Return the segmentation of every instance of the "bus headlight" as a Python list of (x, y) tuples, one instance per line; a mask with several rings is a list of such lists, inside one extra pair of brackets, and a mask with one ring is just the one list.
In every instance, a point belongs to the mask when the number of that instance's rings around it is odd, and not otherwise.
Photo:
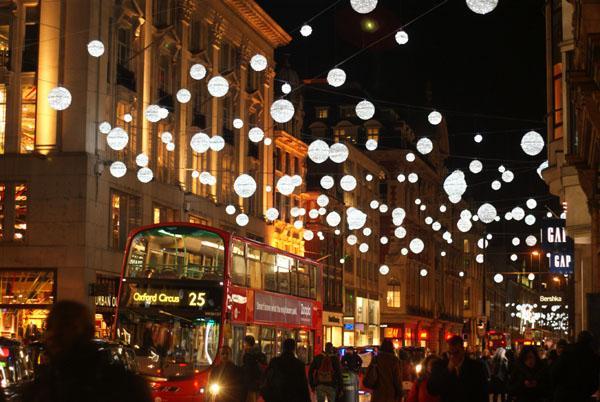
[(420, 373), (422, 370), (422, 366), (421, 364), (417, 364), (415, 367), (415, 370), (417, 374), (421, 374)]
[(210, 394), (214, 395), (218, 395), (220, 390), (220, 385), (217, 383), (213, 383), (209, 386), (209, 390)]

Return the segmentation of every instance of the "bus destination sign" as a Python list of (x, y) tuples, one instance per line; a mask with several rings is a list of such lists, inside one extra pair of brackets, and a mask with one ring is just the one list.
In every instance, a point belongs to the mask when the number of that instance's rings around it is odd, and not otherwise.
[(206, 309), (211, 310), (220, 309), (222, 302), (222, 288), (210, 287), (211, 286), (203, 287), (186, 288), (168, 287), (157, 288), (142, 286), (135, 283), (129, 283), (125, 295), (126, 305), (133, 306), (143, 306), (147, 307), (156, 306), (167, 307), (167, 306), (190, 309), (204, 310)]

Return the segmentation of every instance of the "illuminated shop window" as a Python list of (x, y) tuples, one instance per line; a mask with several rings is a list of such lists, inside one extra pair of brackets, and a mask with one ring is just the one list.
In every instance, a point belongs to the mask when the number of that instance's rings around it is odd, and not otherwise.
[(20, 149), (20, 153), (30, 153), (34, 151), (35, 145), (35, 137), (36, 123), (35, 119), (36, 115), (36, 110), (37, 90), (36, 86), (30, 85), (24, 85), (20, 88), (22, 89), (21, 110), (21, 123), (19, 139)]
[(4, 230), (5, 200), (6, 191), (5, 185), (1, 184), (0, 185), (0, 239), (4, 239)]
[(14, 233), (14, 240), (20, 241), (24, 239), (26, 234), (27, 226), (27, 219), (28, 211), (27, 207), (28, 193), (27, 186), (24, 184), (16, 184), (15, 187), (15, 191), (14, 208), (15, 212)]
[(137, 197), (115, 191), (111, 191), (110, 204), (110, 247), (117, 249), (123, 249), (129, 232), (136, 227), (140, 226), (141, 222), (141, 203), (139, 197)]
[(393, 308), (401, 308), (401, 288), (399, 284), (388, 283), (386, 302), (387, 300), (387, 306)]
[[(4, 154), (5, 150), (5, 143), (6, 113), (6, 95), (7, 97), (6, 88), (6, 84), (0, 84), (0, 154)], [(0, 58), (2, 52), (1, 47), (0, 48)], [(1, 36), (0, 38), (0, 46), (1, 46)]]

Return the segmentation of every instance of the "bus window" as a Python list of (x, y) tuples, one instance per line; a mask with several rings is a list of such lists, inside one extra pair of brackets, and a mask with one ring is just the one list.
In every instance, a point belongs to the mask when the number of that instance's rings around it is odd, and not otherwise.
[(298, 267), (298, 286), (299, 290), (298, 292), (298, 296), (303, 297), (310, 297), (310, 285), (309, 266), (302, 262), (299, 262)]
[(269, 252), (262, 251), (261, 256), (261, 262), (263, 278), (263, 289), (271, 291), (277, 291), (276, 274), (276, 266), (275, 255)]
[(266, 355), (267, 361), (270, 361), (275, 355), (275, 329), (270, 327), (261, 327), (260, 342), (261, 351)]
[(312, 338), (313, 332), (304, 330), (299, 330), (296, 336), (297, 346), (297, 354), (298, 358), (306, 364), (308, 364), (311, 362), (313, 354), (313, 343)]
[(235, 364), (241, 366), (243, 361), (244, 347), (243, 341), (246, 334), (244, 325), (234, 325), (233, 328), (232, 338), (229, 345), (232, 349), (233, 354), (232, 355), (233, 360)]
[(317, 285), (316, 280), (317, 282), (317, 277), (316, 273), (317, 267), (314, 265), (309, 265), (308, 268), (309, 268), (310, 278), (310, 296), (312, 299), (316, 299), (317, 293)]
[(261, 277), (262, 273), (261, 268), (260, 258), (261, 252), (260, 250), (249, 245), (247, 248), (247, 267), (249, 279), (249, 287), (256, 289), (262, 289), (261, 282), (262, 284)]
[(293, 259), (292, 264), (290, 271), (290, 294), (297, 296), (298, 294), (298, 283), (297, 264), (297, 260)]
[(277, 278), (278, 292), (288, 294), (290, 293), (290, 271), (295, 261), (291, 258), (283, 255), (277, 254)]
[(295, 339), (295, 337), (292, 331), (280, 328), (279, 328), (275, 331), (277, 332), (276, 345), (276, 353), (277, 355), (281, 354), (281, 353), (283, 349), (283, 341), (286, 339), (290, 338)]
[(232, 250), (232, 261), (231, 278), (233, 283), (237, 285), (246, 286), (246, 262), (244, 252), (245, 244), (239, 241), (234, 240)]
[(185, 279), (222, 280), (223, 276), (224, 248), (224, 241), (218, 234), (193, 227), (183, 226), (168, 226), (141, 231), (133, 239), (129, 251), (125, 276), (135, 278), (170, 279)]

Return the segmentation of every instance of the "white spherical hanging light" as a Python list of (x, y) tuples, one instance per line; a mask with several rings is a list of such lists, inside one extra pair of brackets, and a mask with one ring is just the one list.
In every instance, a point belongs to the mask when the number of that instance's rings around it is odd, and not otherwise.
[(408, 180), (409, 182), (414, 184), (415, 183), (419, 180), (419, 177), (417, 173), (410, 173), (408, 176)]
[(536, 219), (534, 215), (530, 214), (525, 217), (525, 223), (530, 226), (534, 225), (536, 221)]
[(91, 40), (87, 45), (87, 49), (89, 54), (94, 57), (99, 57), (103, 55), (105, 50), (104, 44), (99, 40)]
[(279, 211), (275, 208), (272, 207), (268, 209), (267, 210), (265, 214), (266, 218), (271, 221), (275, 221), (279, 216)]
[(475, 259), (477, 263), (482, 264), (484, 261), (484, 255), (482, 254), (477, 254)]
[(208, 81), (207, 88), (210, 95), (217, 98), (225, 96), (229, 90), (229, 84), (227, 80), (221, 76), (214, 76)]
[(404, 257), (405, 256), (407, 255), (409, 251), (408, 249), (404, 247), (404, 248), (401, 249), (401, 253)]
[(300, 34), (305, 37), (307, 37), (311, 35), (313, 31), (311, 26), (307, 24), (304, 24), (300, 29)]
[(483, 136), (480, 134), (476, 134), (473, 139), (474, 139), (474, 142), (479, 143), (481, 143), (483, 139)]
[(295, 228), (299, 230), (303, 228), (303, 222), (300, 220), (295, 220), (293, 224), (294, 228)]
[(204, 78), (206, 76), (207, 72), (206, 67), (201, 64), (195, 64), (190, 67), (190, 71), (189, 72), (192, 79), (196, 80), (200, 80)]
[(481, 238), (477, 240), (477, 247), (481, 249), (484, 249), (488, 247), (489, 246), (489, 242), (487, 239)]
[(358, 13), (363, 14), (367, 14), (371, 12), (376, 8), (378, 1), (379, 0), (350, 0), (351, 7)]
[(472, 160), (469, 165), (469, 169), (472, 173), (477, 174), (481, 172), (483, 168), (483, 164), (478, 160)]
[(384, 276), (388, 274), (390, 271), (390, 270), (389, 266), (385, 265), (381, 265), (379, 268), (379, 273)]
[(349, 245), (353, 246), (357, 244), (358, 240), (357, 236), (352, 234), (353, 235), (349, 235), (346, 240)]
[(117, 151), (123, 150), (127, 145), (129, 137), (126, 131), (119, 127), (114, 127), (116, 128), (111, 129), (109, 133), (106, 138), (107, 143), (110, 148)]
[(547, 160), (543, 162), (538, 166), (537, 170), (536, 170), (540, 178), (543, 180), (542, 172), (549, 167), (549, 161)]
[(380, 239), (380, 243), (383, 245), (389, 244), (388, 243), (389, 241), (388, 237), (384, 236), (383, 235)]
[(376, 150), (378, 146), (378, 142), (374, 139), (368, 139), (365, 144), (366, 149), (370, 151), (372, 151)]
[(348, 225), (349, 230), (354, 230), (361, 229), (366, 223), (367, 218), (367, 214), (364, 213), (358, 209), (353, 207), (351, 207), (346, 210), (346, 222)]
[(235, 179), (233, 186), (235, 191), (237, 195), (243, 198), (249, 198), (255, 193), (257, 186), (256, 182), (253, 177), (247, 174), (242, 174)]
[(406, 212), (403, 208), (399, 207), (392, 209), (392, 218), (395, 220), (403, 221), (404, 220), (406, 216)]
[(395, 35), (395, 39), (396, 41), (399, 45), (403, 45), (405, 44), (409, 41), (409, 37), (407, 33), (403, 30), (399, 30)]
[(145, 118), (151, 123), (155, 123), (161, 120), (161, 110), (160, 106), (153, 104), (147, 107), (145, 112), (144, 113)]
[(535, 280), (535, 274), (533, 273), (529, 273), (528, 276), (528, 280), (531, 281)]
[(461, 278), (465, 276), (465, 275), (464, 271), (460, 271), (459, 273), (459, 277), (461, 277)]
[(520, 207), (515, 207), (511, 212), (514, 220), (518, 221), (522, 220), (525, 216), (525, 211)]
[(249, 216), (243, 213), (240, 213), (240, 214), (236, 216), (236, 224), (242, 227), (246, 226), (249, 222)]
[(507, 221), (509, 221), (513, 219), (512, 215), (513, 214), (509, 211), (505, 213), (504, 218)]
[(264, 55), (260, 54), (255, 54), (250, 60), (250, 65), (253, 70), (258, 72), (262, 71), (266, 69), (268, 64), (267, 59)]
[(360, 119), (364, 120), (368, 120), (372, 118), (374, 116), (375, 112), (375, 106), (370, 101), (364, 100), (363, 100), (356, 105), (355, 110), (356, 114)]
[(513, 237), (513, 240), (512, 238), (511, 242), (513, 246), (518, 246), (520, 243), (520, 239), (517, 237)]
[(420, 276), (422, 277), (426, 277), (428, 274), (428, 270), (424, 268), (422, 268), (419, 272)]
[(514, 174), (513, 172), (509, 170), (505, 170), (502, 174), (502, 176), (501, 177), (504, 182), (509, 183), (513, 181), (514, 179)]
[(293, 118), (295, 111), (294, 105), (290, 101), (286, 99), (278, 99), (271, 105), (270, 112), (272, 119), (278, 123), (285, 123), (289, 121)]
[(498, 0), (466, 0), (467, 5), (470, 10), (477, 14), (483, 15), (487, 14), (491, 12), (496, 8), (498, 4)]
[(199, 153), (203, 153), (207, 151), (210, 147), (210, 137), (206, 134), (201, 132), (193, 135), (190, 141), (190, 145), (193, 151)]
[(179, 102), (184, 104), (189, 102), (191, 99), (191, 95), (190, 91), (184, 88), (178, 90), (176, 94), (176, 98)]
[(496, 273), (493, 278), (495, 283), (502, 283), (504, 279), (503, 275), (499, 273)]
[(276, 187), (278, 191), (282, 194), (287, 196), (288, 195), (292, 194), (294, 191), (296, 186), (294, 185), (292, 177), (288, 175), (285, 175), (278, 179), (278, 180), (276, 184)]
[(160, 137), (163, 144), (167, 144), (173, 141), (173, 136), (171, 132), (166, 131), (161, 133)]
[(407, 153), (405, 157), (406, 161), (411, 162), (411, 163), (415, 161), (416, 157), (414, 153), (410, 152), (408, 153)]
[(233, 127), (236, 129), (241, 129), (244, 125), (244, 124), (243, 120), (239, 118), (235, 118), (232, 123)]
[(281, 92), (284, 94), (289, 94), (291, 92), (292, 88), (290, 84), (286, 82), (287, 83), (282, 84), (281, 88)]
[(397, 177), (398, 182), (402, 183), (406, 180), (406, 176), (403, 174), (399, 174)]
[(396, 228), (394, 232), (395, 237), (402, 239), (406, 237), (407, 233), (406, 229), (404, 227), (400, 226)]
[(303, 238), (305, 241), (309, 241), (313, 240), (314, 236), (314, 233), (310, 230), (305, 230), (303, 233)]
[(137, 173), (137, 177), (139, 181), (143, 183), (147, 183), (151, 181), (153, 178), (153, 173), (151, 169), (147, 167), (142, 167), (144, 168), (139, 169)]
[(535, 209), (537, 206), (537, 201), (535, 199), (531, 198), (527, 200), (526, 203), (527, 208), (531, 209)]
[(329, 157), (333, 162), (338, 163), (342, 163), (346, 161), (349, 155), (349, 150), (347, 146), (342, 143), (334, 143), (329, 149)]
[(359, 251), (362, 253), (366, 253), (369, 249), (369, 247), (367, 243), (361, 243), (359, 246)]
[(442, 204), (439, 206), (439, 210), (441, 213), (445, 213), (447, 210), (447, 209), (446, 205)]
[(418, 238), (415, 238), (411, 240), (409, 244), (409, 248), (412, 252), (416, 254), (420, 254), (423, 250), (425, 245), (424, 244), (422, 240)]
[(531, 247), (536, 245), (537, 244), (537, 240), (536, 236), (532, 235), (528, 235), (525, 240), (526, 244)]
[(501, 187), (502, 186), (500, 181), (496, 180), (494, 180), (491, 184), (491, 188), (496, 191), (500, 189)]
[(440, 112), (433, 110), (435, 111), (430, 112), (428, 116), (428, 120), (430, 124), (435, 125), (436, 125), (440, 124), (442, 120), (442, 116)]
[(138, 167), (145, 167), (148, 165), (149, 161), (149, 160), (148, 156), (145, 153), (141, 153), (137, 155), (135, 159), (135, 162)]
[(513, 253), (512, 255), (511, 253), (510, 260), (514, 262), (517, 261), (518, 257), (517, 255)]
[(329, 158), (330, 152), (330, 147), (325, 141), (321, 140), (315, 140), (311, 142), (308, 148), (308, 155), (309, 159), (315, 163), (319, 164), (325, 162)]
[(234, 215), (236, 213), (236, 209), (235, 206), (230, 204), (226, 206), (225, 210), (228, 215)]
[(100, 123), (99, 127), (99, 131), (103, 134), (108, 134), (112, 128), (109, 122), (103, 121), (105, 122)]
[(262, 141), (264, 137), (264, 132), (261, 128), (257, 127), (252, 127), (248, 132), (248, 137), (252, 143), (258, 143)]
[(329, 226), (334, 227), (338, 226), (341, 221), (341, 217), (338, 212), (333, 211), (326, 215), (326, 221)]
[(127, 172), (127, 167), (124, 162), (118, 161), (114, 161), (110, 166), (110, 173), (113, 177), (118, 178), (124, 177)]
[(456, 203), (460, 200), (462, 196), (465, 192), (467, 188), (467, 184), (466, 182), (464, 173), (460, 170), (455, 170), (444, 180), (443, 187), (451, 202)]
[(329, 203), (329, 198), (327, 195), (323, 194), (322, 194), (318, 196), (316, 201), (317, 203), (320, 207), (324, 207), (328, 205)]
[(472, 226), (471, 220), (469, 219), (461, 219), (463, 218), (459, 219), (457, 223), (457, 227), (461, 232), (465, 233), (471, 230)]
[(357, 182), (355, 178), (351, 175), (344, 175), (340, 180), (340, 187), (345, 191), (351, 191), (355, 189), (357, 185)]
[(365, 179), (367, 182), (371, 182), (373, 179), (373, 175), (369, 174), (368, 173), (365, 177)]
[(320, 183), (321, 187), (327, 190), (327, 189), (331, 189), (334, 185), (335, 183), (333, 177), (326, 175), (327, 176), (324, 176), (320, 179)]
[(540, 134), (535, 131), (530, 131), (523, 135), (521, 142), (521, 148), (527, 155), (531, 156), (535, 156), (539, 154), (543, 150), (545, 143), (543, 138)]
[(225, 141), (223, 137), (218, 135), (214, 135), (216, 136), (211, 137), (209, 141), (209, 146), (211, 150), (217, 152), (222, 150), (225, 146)]
[(367, 227), (363, 229), (363, 234), (364, 236), (369, 237), (372, 233), (372, 229)]
[(426, 155), (430, 153), (433, 149), (433, 145), (432, 141), (428, 138), (423, 137), (418, 140), (416, 144), (417, 151), (424, 155)]
[(497, 211), (495, 207), (492, 205), (488, 203), (483, 203), (479, 208), (477, 212), (477, 215), (481, 221), (485, 223), (489, 223), (493, 222), (497, 215)]
[(377, 209), (379, 206), (379, 202), (376, 200), (372, 200), (370, 203), (371, 210), (372, 209)]
[(48, 101), (51, 108), (55, 110), (60, 111), (67, 109), (71, 105), (72, 97), (70, 92), (68, 89), (59, 86), (54, 88), (49, 91), (48, 96)]
[(333, 68), (328, 72), (327, 77), (327, 83), (333, 87), (339, 87), (343, 85), (345, 83), (346, 79), (346, 74), (343, 69), (337, 68)]

